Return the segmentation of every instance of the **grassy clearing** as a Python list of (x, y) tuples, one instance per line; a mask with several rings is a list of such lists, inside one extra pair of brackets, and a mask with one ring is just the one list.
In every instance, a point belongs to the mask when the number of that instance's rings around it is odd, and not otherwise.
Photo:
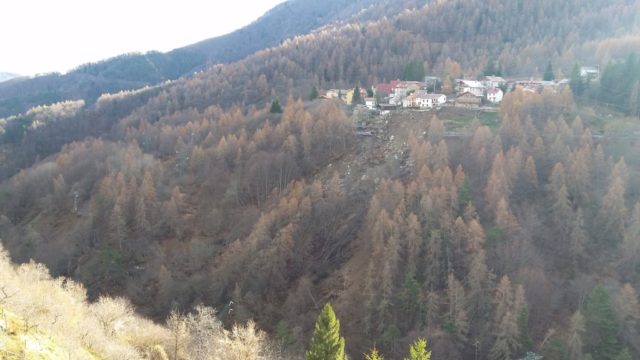
[(438, 114), (441, 120), (443, 120), (449, 130), (461, 130), (470, 127), (474, 120), (477, 118), (481, 125), (487, 126), (493, 130), (495, 130), (500, 126), (499, 113), (495, 112), (477, 109), (460, 108), (452, 107), (445, 107)]

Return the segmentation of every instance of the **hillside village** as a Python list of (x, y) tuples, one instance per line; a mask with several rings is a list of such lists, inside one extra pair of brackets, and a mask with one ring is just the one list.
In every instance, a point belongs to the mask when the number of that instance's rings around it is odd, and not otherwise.
[[(526, 92), (539, 93), (546, 89), (558, 94), (570, 85), (571, 80), (566, 78), (558, 80), (546, 80), (530, 78), (526, 79), (516, 78), (504, 78), (500, 76), (484, 76), (478, 80), (462, 79), (455, 79), (453, 88), (447, 89), (443, 84), (441, 77), (425, 76), (424, 81), (417, 81), (393, 80), (387, 83), (379, 83), (366, 89), (358, 86), (350, 89), (329, 89), (320, 97), (326, 99), (338, 99), (343, 101), (348, 105), (360, 104), (371, 110), (378, 110), (382, 113), (402, 108), (407, 109), (421, 110), (438, 109), (444, 106), (450, 106), (472, 108), (495, 108), (501, 103), (505, 93), (520, 87)], [(580, 67), (580, 77), (586, 81), (597, 80), (600, 74), (599, 67)], [(358, 95), (354, 98), (355, 91), (358, 91)]]

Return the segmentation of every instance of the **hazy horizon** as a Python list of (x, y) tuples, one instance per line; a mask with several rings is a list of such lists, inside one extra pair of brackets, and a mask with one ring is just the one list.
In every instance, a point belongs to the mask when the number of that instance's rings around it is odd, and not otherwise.
[(76, 0), (62, 0), (54, 2), (35, 0), (26, 0), (2, 5), (3, 13), (8, 14), (0, 24), (0, 32), (15, 35), (3, 40), (0, 44), (3, 55), (0, 59), (0, 71), (28, 76), (52, 72), (66, 72), (85, 63), (98, 61), (125, 53), (144, 52), (155, 50), (164, 52), (210, 38), (226, 34), (247, 25), (284, 0), (238, 0), (223, 4), (206, 4), (193, 0), (187, 0), (170, 4), (147, 1), (127, 2), (120, 0), (89, 5), (85, 2)]

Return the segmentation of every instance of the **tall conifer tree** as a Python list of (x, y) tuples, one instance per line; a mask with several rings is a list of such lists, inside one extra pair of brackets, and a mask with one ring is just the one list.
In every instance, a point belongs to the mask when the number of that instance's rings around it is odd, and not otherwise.
[(340, 336), (340, 324), (329, 302), (327, 303), (318, 317), (316, 322), (314, 332), (308, 350), (305, 355), (305, 360), (346, 360), (345, 349), (345, 342), (344, 338)]
[(586, 305), (585, 312), (587, 336), (587, 342), (591, 355), (598, 359), (614, 359), (616, 355), (620, 352), (620, 347), (617, 336), (619, 328), (615, 319), (615, 315), (608, 292), (602, 285), (597, 285), (592, 291)]
[(414, 343), (410, 345), (409, 356), (403, 360), (431, 360), (431, 351), (427, 351), (427, 341), (424, 339), (417, 339)]

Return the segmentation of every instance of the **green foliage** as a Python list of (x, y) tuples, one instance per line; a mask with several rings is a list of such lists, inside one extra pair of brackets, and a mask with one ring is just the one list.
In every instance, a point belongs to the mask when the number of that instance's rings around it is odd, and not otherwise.
[[(597, 98), (598, 102), (611, 107), (619, 111), (634, 115), (634, 111), (637, 112), (638, 105), (638, 92), (635, 85), (640, 81), (640, 62), (633, 53), (624, 61), (610, 62), (600, 76), (600, 86)], [(635, 90), (635, 99), (631, 98)]]
[(552, 61), (549, 61), (546, 68), (543, 76), (543, 80), (546, 81), (550, 81), (555, 80), (555, 76), (551, 62)]
[(422, 61), (412, 61), (406, 65), (403, 72), (402, 79), (408, 81), (424, 81), (425, 76), (425, 72), (424, 65)]
[(308, 350), (305, 355), (305, 360), (346, 360), (345, 349), (345, 342), (344, 338), (340, 336), (340, 324), (329, 302), (327, 303), (318, 317), (315, 325), (314, 332)]
[(576, 63), (573, 68), (571, 72), (570, 79), (570, 86), (572, 91), (575, 96), (581, 96), (584, 92), (585, 88), (585, 84), (583, 79), (580, 73), (580, 67), (578, 63)]
[(284, 350), (294, 342), (288, 323), (284, 320), (280, 320), (276, 326), (276, 337), (280, 340), (281, 348)]
[(122, 55), (99, 62), (86, 64), (82, 65), (73, 71), (74, 73), (101, 76), (114, 80), (138, 81), (140, 82), (151, 83), (169, 79), (176, 78), (188, 71), (201, 64), (205, 61), (204, 55), (189, 51), (179, 50), (169, 53), (163, 53), (156, 51), (151, 51), (144, 54), (140, 53), (132, 53)]
[(378, 350), (377, 349), (374, 345), (369, 354), (364, 354), (365, 358), (365, 360), (384, 360), (383, 356), (379, 354)]
[(632, 360), (632, 357), (630, 353), (628, 348), (625, 348), (624, 350), (617, 355), (614, 359), (615, 360)]
[(443, 325), (443, 329), (448, 333), (452, 335), (456, 335), (458, 332), (458, 330), (454, 322), (450, 320), (447, 320)]
[(527, 352), (533, 349), (533, 341), (530, 335), (529, 330), (529, 314), (528, 305), (525, 304), (520, 310), (517, 317), (517, 322), (519, 334), (520, 352)]
[(364, 102), (362, 97), (360, 93), (360, 87), (358, 86), (356, 86), (353, 93), (352, 101), (352, 105), (361, 104)]
[(431, 351), (427, 351), (427, 341), (424, 339), (417, 339), (414, 343), (410, 345), (409, 354), (410, 355), (403, 360), (431, 360)]
[(315, 87), (317, 86), (313, 86), (309, 96), (309, 100), (313, 101), (319, 97), (319, 93), (317, 88)]
[(565, 345), (561, 340), (557, 338), (553, 338), (543, 349), (544, 359), (547, 360), (568, 360), (568, 353), (567, 349)]
[(467, 205), (472, 202), (472, 197), (469, 180), (466, 176), (465, 178), (462, 186), (458, 191), (458, 199), (459, 207), (460, 209), (464, 209), (466, 205)]
[(396, 342), (400, 339), (401, 335), (399, 328), (396, 325), (392, 324), (385, 327), (381, 337), (381, 341), (384, 347), (390, 349), (395, 350)]
[[(17, 144), (21, 142), (27, 130), (31, 125), (34, 119), (30, 116), (18, 115), (20, 116), (11, 117), (8, 119), (4, 129), (0, 128), (0, 133), (2, 142), (13, 144)], [(4, 130), (4, 133), (1, 132)]]
[(489, 245), (494, 245), (503, 242), (503, 241), (505, 237), (504, 230), (497, 226), (494, 226), (489, 228), (486, 232), (487, 241)]
[(367, 96), (370, 97), (374, 97), (374, 92), (372, 88), (370, 87), (366, 89), (367, 93)]
[(282, 113), (283, 111), (283, 110), (278, 99), (274, 99), (272, 102), (270, 110), (270, 113)]
[(483, 70), (483, 75), (486, 76), (502, 76), (502, 72), (500, 64), (492, 60), (489, 60), (485, 66)]
[(618, 326), (613, 308), (612, 307), (609, 293), (600, 283), (592, 291), (586, 304), (585, 312), (587, 340), (586, 342), (588, 352), (599, 359), (609, 359), (613, 360), (620, 351), (620, 347), (617, 336), (618, 334)]
[(425, 308), (419, 283), (417, 281), (413, 273), (406, 273), (402, 290), (400, 294), (400, 306), (403, 316), (403, 322), (401, 326), (403, 330), (408, 331), (417, 325), (421, 326), (424, 325)]

